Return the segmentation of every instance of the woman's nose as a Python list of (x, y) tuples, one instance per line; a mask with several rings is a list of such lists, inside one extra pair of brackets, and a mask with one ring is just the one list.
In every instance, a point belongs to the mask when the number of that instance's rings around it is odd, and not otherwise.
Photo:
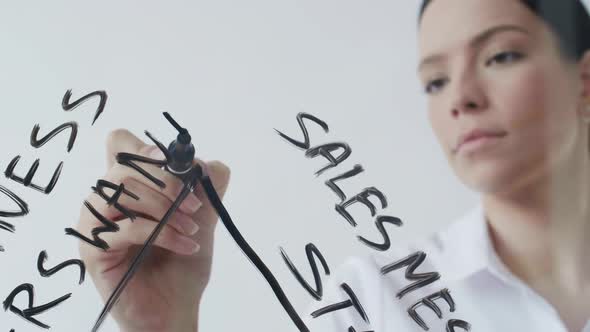
[(451, 103), (450, 107), (452, 115), (456, 117), (461, 113), (480, 110), (487, 107), (487, 100), (480, 82), (475, 74), (464, 71), (455, 81), (454, 87), (452, 91)]

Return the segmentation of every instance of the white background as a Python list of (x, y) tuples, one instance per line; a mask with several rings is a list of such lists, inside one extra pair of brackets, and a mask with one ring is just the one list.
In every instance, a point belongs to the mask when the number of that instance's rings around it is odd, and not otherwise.
[[(32, 212), (24, 218), (10, 220), (16, 227), (16, 233), (0, 232), (0, 242), (7, 250), (0, 254), (0, 300), (25, 281), (35, 285), (35, 304), (47, 303), (71, 291), (71, 299), (36, 317), (58, 331), (89, 331), (103, 306), (88, 274), (85, 284), (78, 286), (78, 269), (68, 268), (47, 279), (39, 276), (35, 263), (40, 250), (48, 250), (48, 267), (78, 256), (77, 239), (64, 235), (64, 228), (75, 226), (82, 202), (105, 171), (105, 138), (113, 128), (127, 128), (146, 141), (145, 128), (167, 143), (174, 135), (160, 113), (166, 110), (191, 131), (201, 160), (222, 160), (232, 169), (232, 178), (224, 203), (243, 234), (272, 269), (302, 316), (311, 298), (296, 281), (281, 259), (278, 247), (282, 245), (307, 278), (311, 277), (303, 247), (313, 241), (334, 269), (349, 256), (371, 252), (355, 239), (357, 235), (380, 239), (364, 208), (356, 209), (360, 227), (352, 228), (333, 210), (338, 197), (322, 182), (361, 163), (366, 171), (341, 186), (349, 197), (372, 185), (386, 194), (390, 206), (383, 211), (402, 219), (406, 225), (392, 232), (394, 245), (440, 230), (474, 203), (477, 197), (460, 183), (449, 168), (428, 123), (425, 98), (415, 72), (417, 57), (415, 28), (418, 4), (405, 1), (296, 0), (219, 0), (205, 2), (177, 1), (116, 1), (84, 2), (47, 1), (2, 3), (0, 10), (0, 115), (0, 170), (4, 170), (14, 155), (23, 156), (16, 173), (23, 174), (37, 157), (42, 160), (35, 183), (46, 184), (59, 160), (66, 164), (55, 190), (47, 196), (3, 178), (0, 182), (26, 200)], [(201, 331), (296, 331), (293, 325), (262, 278), (220, 225), (217, 230), (212, 282), (204, 297), (200, 321)], [(312, 146), (333, 141), (347, 142), (353, 150), (350, 159), (316, 179), (313, 173), (328, 162), (322, 158), (310, 159), (275, 133), (274, 127), (296, 138), (302, 137), (294, 116), (303, 110), (326, 121), (331, 129), (327, 135), (314, 125), (309, 126)], [(66, 154), (64, 134), (37, 150), (28, 145), (31, 128), (40, 123), (42, 135), (66, 121), (77, 121), (81, 128), (73, 152)], [(104, 115), (90, 127), (97, 101), (90, 101), (71, 113), (61, 111), (61, 100), (67, 89), (73, 89), (72, 101), (94, 90), (106, 90), (109, 97)], [(37, 331), (42, 330), (9, 312), (0, 311), (0, 330)], [(118, 331), (109, 317), (100, 331)], [(25, 308), (26, 298), (22, 292), (15, 302)]]

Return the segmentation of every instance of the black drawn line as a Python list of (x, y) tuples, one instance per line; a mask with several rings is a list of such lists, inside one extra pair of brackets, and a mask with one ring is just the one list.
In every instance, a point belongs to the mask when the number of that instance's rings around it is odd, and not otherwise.
[[(16, 203), (20, 210), (21, 211), (6, 211), (0, 210), (0, 217), (18, 217), (26, 215), (29, 213), (29, 209), (27, 203), (23, 200), (17, 195), (13, 192), (4, 186), (0, 185), (0, 192)], [(7, 222), (0, 220), (0, 228), (7, 231), (11, 232), (15, 232), (15, 227), (11, 224)], [(4, 246), (0, 245), (0, 252), (4, 252), (5, 250)]]
[(406, 294), (410, 292), (425, 286), (434, 282), (440, 278), (440, 274), (438, 272), (418, 273), (413, 273), (425, 259), (426, 255), (423, 251), (418, 251), (410, 255), (393, 263), (387, 265), (381, 268), (381, 274), (384, 275), (405, 266), (410, 266), (405, 272), (405, 278), (409, 280), (418, 280), (418, 281), (405, 287), (396, 294), (397, 298), (400, 299)]
[(170, 153), (166, 147), (160, 142), (149, 132), (145, 130), (146, 135), (159, 149), (164, 154), (165, 158), (164, 160), (159, 160), (146, 157), (143, 156), (125, 152), (121, 152), (117, 153), (116, 158), (117, 162), (122, 165), (127, 166), (135, 170), (144, 176), (149, 180), (161, 188), (166, 188), (166, 184), (161, 180), (157, 178), (142, 168), (133, 161), (137, 161), (160, 167), (164, 167), (168, 164), (168, 160), (172, 160)]
[(462, 329), (466, 331), (470, 331), (471, 329), (471, 324), (463, 320), (455, 319), (449, 319), (447, 323), (446, 332), (455, 332), (455, 327), (461, 328)]
[[(329, 169), (337, 166), (345, 160), (351, 155), (352, 151), (347, 143), (339, 142), (334, 143), (329, 143), (308, 149), (305, 153), (306, 158), (314, 158), (319, 155), (320, 155), (327, 159), (331, 163), (324, 167), (319, 170), (315, 172), (316, 177), (321, 175), (324, 172)], [(334, 157), (331, 152), (338, 149), (343, 149), (343, 151), (338, 157)]]
[[(273, 274), (243, 237), (233, 222), (229, 214), (223, 205), (209, 177), (199, 164), (192, 166), (189, 172), (173, 173), (166, 167), (177, 162), (166, 148), (146, 131), (146, 135), (155, 142), (165, 155), (166, 159), (161, 161), (151, 159), (129, 153), (117, 153), (117, 162), (122, 163), (134, 160), (165, 166), (167, 171), (183, 180), (184, 185), (182, 191), (173, 204), (159, 223), (134, 259), (131, 267), (117, 286), (102, 310), (92, 330), (96, 332), (128, 282), (160, 231), (170, 217), (178, 208), (187, 195), (201, 182), (210, 202), (215, 209), (225, 227), (244, 253), (261, 273), (272, 289), (275, 295), (291, 319), (301, 332), (309, 332), (309, 330), (290, 302)], [(177, 140), (170, 145), (186, 139), (188, 132), (173, 121), (169, 114), (164, 113), (165, 117), (170, 121), (179, 132)], [(132, 166), (128, 163), (127, 165), (133, 168), (151, 180), (158, 180), (165, 188), (165, 183), (157, 179), (147, 172), (136, 165)], [(189, 142), (179, 142), (185, 145), (190, 143), (190, 136), (188, 136)], [(193, 153), (194, 149), (186, 149)], [(179, 156), (180, 160), (186, 156)]]
[[(136, 219), (136, 213), (119, 204), (118, 200), (123, 193), (136, 200), (141, 199), (137, 195), (126, 189), (123, 183), (118, 185), (108, 181), (102, 179), (98, 179), (96, 186), (91, 186), (92, 191), (97, 194), (106, 201), (108, 206), (114, 205), (115, 208), (132, 221)], [(115, 192), (112, 196), (108, 196), (103, 189), (106, 187), (114, 190)]]
[(342, 202), (346, 199), (346, 195), (344, 193), (335, 183), (335, 182), (352, 177), (356, 176), (358, 174), (364, 171), (363, 167), (359, 164), (356, 164), (352, 169), (342, 174), (325, 181), (326, 186), (327, 186), (335, 192), (341, 200)]
[(317, 310), (311, 313), (312, 318), (317, 318), (325, 314), (343, 309), (348, 308), (352, 306), (352, 301), (350, 300), (344, 300), (346, 301), (339, 302), (325, 307)]
[(164, 160), (149, 159), (146, 162), (163, 167), (161, 166), (166, 166), (168, 162), (168, 160), (172, 160), (172, 157), (170, 153), (166, 147), (149, 132), (149, 131), (146, 130), (144, 131), (147, 137), (158, 147), (160, 151), (164, 154), (165, 158)]
[(446, 288), (442, 290), (433, 294), (427, 296), (423, 298), (411, 306), (407, 311), (411, 318), (419, 325), (425, 330), (429, 329), (424, 321), (416, 311), (416, 308), (422, 305), (426, 306), (432, 310), (436, 314), (439, 319), (441, 319), (443, 315), (441, 310), (434, 301), (435, 299), (442, 298), (446, 301), (450, 308), (451, 313), (455, 311), (455, 305), (454, 301), (451, 296), (449, 290)]
[(5, 171), (5, 176), (27, 187), (30, 187), (45, 194), (49, 194), (54, 188), (58, 180), (62, 170), (63, 166), (63, 161), (59, 163), (48, 185), (44, 188), (31, 182), (39, 166), (40, 159), (36, 159), (24, 178), (22, 178), (14, 174), (14, 169), (18, 163), (20, 159), (20, 155), (18, 155), (10, 162)]
[(244, 238), (232, 220), (229, 214), (223, 205), (208, 175), (206, 173), (201, 181), (211, 203), (217, 212), (226, 228), (234, 240), (239, 246), (243, 252), (255, 266), (263, 276), (273, 291), (273, 292), (291, 319), (301, 332), (309, 332), (309, 330), (292, 305), (282, 289), (280, 285), (270, 270), (254, 250)]
[(2, 229), (13, 233), (15, 232), (15, 228), (14, 225), (11, 224), (4, 221), (0, 220), (0, 229)]
[(305, 149), (305, 150), (309, 149), (310, 145), (309, 135), (306, 127), (304, 123), (303, 124), (303, 119), (308, 119), (312, 121), (321, 126), (326, 133), (330, 132), (328, 126), (325, 122), (314, 116), (310, 114), (301, 112), (297, 114), (297, 121), (301, 130), (302, 130), (304, 137), (304, 142), (297, 141), (289, 137), (276, 129), (274, 129), (280, 136), (288, 141), (297, 147), (301, 149)]
[(357, 237), (359, 241), (375, 250), (381, 251), (385, 251), (389, 249), (391, 245), (391, 241), (389, 236), (386, 230), (385, 231), (384, 223), (388, 223), (400, 227), (404, 224), (399, 218), (391, 216), (383, 216), (379, 215), (381, 216), (377, 216), (375, 223), (377, 229), (384, 239), (384, 243), (380, 244), (370, 241), (361, 236)]
[(325, 314), (336, 311), (344, 309), (351, 307), (354, 307), (365, 322), (369, 323), (369, 319), (365, 311), (360, 302), (350, 287), (347, 283), (342, 283), (341, 288), (346, 292), (350, 299), (344, 301), (333, 304), (317, 310), (311, 313), (312, 318), (317, 318)]
[[(357, 331), (353, 328), (355, 327), (350, 326), (348, 330), (348, 332), (355, 332)], [(372, 330), (370, 331), (364, 331), (367, 332), (375, 332)]]
[(71, 259), (63, 262), (48, 270), (43, 267), (44, 263), (48, 257), (48, 256), (45, 250), (40, 252), (38, 257), (37, 264), (38, 271), (39, 271), (41, 276), (48, 277), (58, 272), (67, 266), (76, 265), (79, 267), (80, 271), (79, 284), (82, 284), (85, 278), (85, 273), (86, 269), (83, 261), (79, 259)]
[(75, 236), (89, 244), (102, 249), (106, 252), (109, 247), (108, 243), (102, 239), (97, 236), (101, 233), (106, 232), (115, 232), (119, 231), (120, 227), (119, 225), (108, 219), (101, 214), (85, 199), (84, 204), (93, 215), (105, 226), (101, 227), (97, 227), (92, 230), (91, 233), (93, 237), (93, 241), (72, 228), (65, 228), (65, 234)]
[[(305, 153), (306, 158), (321, 155), (330, 161), (329, 165), (316, 172), (316, 176), (328, 168), (335, 167), (349, 157), (351, 153), (350, 147), (345, 143), (331, 143), (309, 148), (310, 144), (308, 133), (302, 118), (313, 119), (316, 123), (320, 122), (326, 133), (328, 127), (326, 123), (308, 114), (300, 113), (296, 117), (305, 139), (303, 143), (290, 138), (275, 129), (279, 135), (300, 149), (308, 149)], [(387, 199), (380, 191), (373, 187), (367, 188), (361, 193), (346, 201), (346, 195), (335, 182), (355, 176), (364, 171), (361, 165), (357, 164), (352, 169), (324, 182), (342, 201), (335, 206), (336, 211), (347, 220), (351, 226), (356, 227), (357, 223), (345, 208), (358, 201), (368, 207), (373, 217), (377, 213), (375, 205), (368, 200), (369, 195), (377, 196), (381, 202), (382, 208), (387, 208)], [(434, 282), (441, 277), (437, 272), (414, 274), (415, 269), (424, 261), (426, 254), (419, 251), (405, 258), (381, 268), (381, 274), (384, 275), (405, 266), (410, 265), (405, 274), (406, 279), (418, 281), (400, 290), (396, 295), (400, 299), (407, 293)], [(391, 247), (391, 240), (385, 228), (385, 223), (393, 224), (399, 227), (403, 225), (401, 219), (391, 216), (378, 215), (376, 219), (375, 226), (383, 238), (383, 243), (370, 241), (361, 236), (357, 236), (359, 241), (375, 250), (386, 251)], [(353, 300), (351, 299), (322, 308), (311, 314), (313, 318), (330, 312), (353, 306)], [(283, 258), (292, 272), (308, 292), (317, 299), (318, 293), (314, 293), (295, 268), (281, 248)], [(469, 331), (470, 327), (468, 323), (461, 320), (449, 320), (447, 326), (447, 332), (453, 332), (455, 326)], [(420, 303), (433, 309), (440, 317), (441, 313), (434, 303), (433, 298), (424, 298)], [(317, 283), (317, 267), (308, 255)], [(339, 156), (334, 156), (331, 152), (339, 149), (345, 149)], [(354, 327), (350, 326), (348, 332), (355, 332)], [(424, 324), (415, 319), (424, 329)], [(448, 300), (452, 301), (452, 297), (448, 293)], [(350, 290), (352, 298), (355, 294)], [(414, 310), (414, 317), (418, 317)], [(454, 303), (451, 308), (454, 310)], [(412, 312), (413, 308), (408, 311)]]
[[(117, 209), (132, 221), (136, 219), (137, 213), (124, 207), (118, 203), (118, 200), (123, 193), (134, 199), (139, 200), (139, 197), (130, 191), (125, 189), (124, 184), (117, 185), (111, 182), (105, 180), (99, 179), (96, 186), (91, 187), (93, 191), (106, 201), (108, 206), (114, 205)], [(66, 234), (75, 236), (94, 246), (102, 249), (106, 251), (109, 247), (108, 243), (97, 236), (104, 232), (115, 232), (119, 230), (119, 226), (115, 223), (104, 216), (93, 207), (91, 203), (85, 200), (84, 204), (95, 217), (105, 225), (104, 227), (96, 227), (91, 232), (93, 236), (94, 240), (91, 240), (74, 229), (69, 227), (65, 229)], [(108, 196), (104, 191), (104, 186), (112, 189), (116, 191), (112, 196)]]
[[(34, 300), (34, 286), (29, 283), (24, 283), (17, 287), (11, 292), (3, 303), (3, 306), (5, 311), (9, 309), (14, 313), (28, 321), (42, 328), (49, 329), (50, 326), (39, 321), (33, 317), (56, 306), (70, 297), (71, 293), (65, 295), (55, 300), (43, 305), (35, 307), (33, 306)], [(23, 291), (28, 292), (28, 309), (22, 310), (12, 304), (16, 296)]]
[(34, 148), (38, 148), (42, 146), (62, 131), (70, 127), (71, 131), (67, 147), (67, 152), (69, 153), (73, 147), (76, 139), (78, 130), (78, 126), (76, 122), (67, 122), (54, 129), (42, 138), (40, 140), (37, 138), (40, 128), (39, 124), (36, 124), (31, 132), (30, 143)]
[(355, 227), (358, 225), (354, 219), (346, 209), (349, 206), (355, 203), (361, 203), (368, 207), (372, 216), (376, 216), (376, 207), (368, 198), (370, 195), (377, 196), (381, 203), (383, 209), (387, 207), (387, 200), (384, 194), (380, 191), (374, 187), (368, 187), (370, 188), (365, 188), (362, 192), (352, 197), (346, 201), (335, 205), (336, 211), (348, 221), (351, 226)]
[(369, 319), (364, 309), (355, 294), (347, 283), (343, 283), (341, 286), (344, 290), (349, 296), (355, 309), (358, 311), (362, 318), (365, 322), (369, 323)]
[(151, 233), (139, 252), (135, 256), (130, 267), (109, 298), (105, 304), (91, 332), (96, 332), (118, 299), (128, 282), (130, 281), (139, 265), (147, 254), (151, 248), (152, 243), (154, 242), (159, 234), (170, 218), (187, 196), (191, 193), (192, 187), (192, 183), (185, 183), (181, 192), (172, 205)]
[(0, 210), (0, 217), (18, 217), (26, 215), (29, 213), (29, 209), (27, 203), (23, 200), (17, 195), (13, 192), (4, 186), (0, 185), (0, 192), (2, 193), (16, 203), (20, 210), (21, 211), (4, 211)]
[(62, 109), (67, 112), (74, 110), (76, 108), (91, 98), (97, 96), (100, 98), (99, 104), (92, 122), (92, 126), (104, 110), (106, 103), (108, 97), (105, 91), (101, 90), (102, 91), (96, 91), (89, 93), (75, 101), (70, 104), (70, 99), (72, 95), (71, 88), (65, 94), (62, 100)]
[(293, 264), (284, 250), (280, 247), (281, 254), (283, 259), (297, 280), (307, 291), (312, 297), (318, 301), (322, 300), (323, 294), (323, 287), (317, 264), (313, 257), (314, 254), (320, 261), (324, 269), (325, 275), (330, 275), (330, 270), (325, 259), (321, 253), (313, 243), (308, 243), (305, 248), (307, 257), (311, 267), (314, 278), (316, 289), (313, 289)]
[[(158, 165), (158, 161), (153, 159), (138, 155), (124, 152), (117, 153), (116, 159), (119, 164), (130, 167), (138, 172), (147, 178), (152, 182), (161, 188), (165, 188), (166, 184), (161, 180), (157, 178), (145, 170), (134, 162), (135, 161), (143, 162)], [(164, 166), (165, 164), (159, 165)]]

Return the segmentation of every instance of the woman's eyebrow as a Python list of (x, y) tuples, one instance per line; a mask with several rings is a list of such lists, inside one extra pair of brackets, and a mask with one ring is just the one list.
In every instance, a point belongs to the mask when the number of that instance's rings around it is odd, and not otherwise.
[[(498, 25), (485, 30), (477, 35), (471, 39), (468, 45), (473, 48), (483, 43), (494, 35), (501, 32), (510, 31), (517, 31), (525, 34), (530, 35), (530, 32), (526, 29), (520, 26), (516, 25)], [(440, 61), (445, 58), (445, 55), (439, 54), (435, 54), (427, 57), (423, 59), (418, 67), (418, 73), (427, 65)]]

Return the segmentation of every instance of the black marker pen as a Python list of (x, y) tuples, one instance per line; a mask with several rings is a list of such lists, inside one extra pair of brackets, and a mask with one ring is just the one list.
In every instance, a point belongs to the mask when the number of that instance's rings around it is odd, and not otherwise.
[(195, 156), (195, 150), (194, 146), (191, 142), (191, 136), (187, 130), (179, 125), (167, 112), (163, 113), (166, 118), (179, 132), (175, 141), (171, 142), (168, 148), (169, 156), (166, 156), (168, 162), (165, 168), (172, 173), (183, 178), (189, 173), (193, 165), (193, 161)]
[[(152, 140), (163, 153), (166, 159), (162, 161), (154, 160), (140, 156), (133, 156), (139, 160), (151, 163), (163, 167), (168, 171), (181, 179), (183, 183), (183, 189), (164, 216), (160, 221), (132, 262), (131, 266), (108, 300), (91, 332), (96, 332), (112, 307), (133, 275), (139, 265), (160, 232), (174, 212), (178, 209), (183, 200), (201, 183), (207, 197), (234, 241), (262, 275), (293, 322), (301, 332), (310, 332), (307, 327), (296, 311), (275, 277), (256, 252), (242, 235), (225, 208), (205, 168), (198, 164), (193, 165), (195, 150), (191, 142), (191, 137), (187, 130), (179, 125), (168, 113), (164, 111), (164, 116), (178, 131), (177, 138), (167, 148), (146, 131), (146, 135)], [(133, 155), (127, 154), (122, 154), (124, 159)]]

